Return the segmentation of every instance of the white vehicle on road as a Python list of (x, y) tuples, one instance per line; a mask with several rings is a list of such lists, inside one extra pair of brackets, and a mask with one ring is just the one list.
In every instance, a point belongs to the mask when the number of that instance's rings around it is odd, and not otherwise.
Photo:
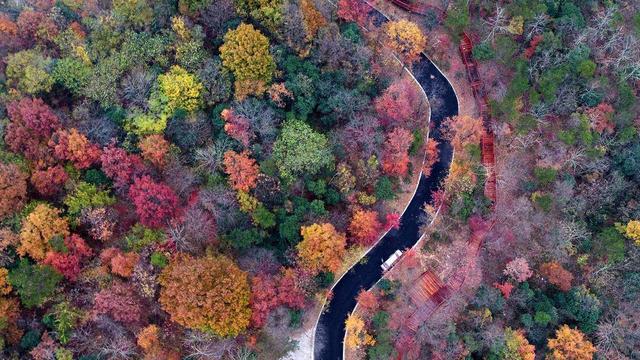
[(401, 250), (396, 250), (381, 266), (381, 267), (385, 273), (387, 271), (396, 263), (403, 253)]

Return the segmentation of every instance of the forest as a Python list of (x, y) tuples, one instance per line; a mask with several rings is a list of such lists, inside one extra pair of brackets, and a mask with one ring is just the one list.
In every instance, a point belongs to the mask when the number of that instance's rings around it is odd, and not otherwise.
[[(640, 86), (640, 3), (632, 0), (373, 0), (9, 0), (0, 2), (0, 358), (46, 360), (209, 360), (302, 360), (313, 359), (316, 324), (338, 281), (354, 264), (379, 261), (365, 256), (385, 235), (402, 227), (402, 216), (421, 179), (428, 179), (445, 143), (454, 151), (445, 178), (420, 211), (420, 239), (373, 287), (359, 289), (356, 306), (345, 321), (345, 359), (395, 359), (584, 360), (640, 358), (640, 115), (637, 97)], [(418, 80), (424, 55), (434, 63), (454, 89), (459, 111), (438, 125), (431, 121), (442, 110), (441, 87), (423, 87)], [(479, 79), (471, 79), (469, 63), (460, 57), (463, 41), (469, 41)], [(373, 13), (386, 14), (387, 22), (375, 23)], [(495, 159), (487, 166), (487, 138)]]

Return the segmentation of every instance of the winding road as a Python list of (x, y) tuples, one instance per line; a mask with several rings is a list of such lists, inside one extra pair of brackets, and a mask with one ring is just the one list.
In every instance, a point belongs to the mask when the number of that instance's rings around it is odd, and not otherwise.
[[(343, 341), (345, 334), (345, 321), (356, 305), (356, 297), (361, 289), (370, 289), (382, 276), (381, 264), (395, 251), (412, 247), (420, 239), (419, 220), (423, 204), (432, 201), (432, 194), (438, 187), (447, 174), (452, 158), (452, 149), (449, 143), (441, 139), (440, 128), (443, 119), (458, 115), (458, 102), (454, 89), (447, 79), (426, 55), (422, 54), (413, 67), (413, 75), (426, 94), (430, 94), (430, 103), (439, 105), (431, 111), (431, 128), (429, 137), (439, 142), (440, 159), (433, 167), (431, 174), (427, 179), (421, 175), (416, 192), (402, 215), (399, 229), (389, 231), (366, 255), (366, 261), (360, 261), (349, 270), (332, 288), (333, 296), (324, 306), (315, 331), (314, 342), (314, 359), (319, 360), (336, 360), (343, 358)], [(373, 23), (378, 26), (389, 20), (385, 15), (372, 7)]]

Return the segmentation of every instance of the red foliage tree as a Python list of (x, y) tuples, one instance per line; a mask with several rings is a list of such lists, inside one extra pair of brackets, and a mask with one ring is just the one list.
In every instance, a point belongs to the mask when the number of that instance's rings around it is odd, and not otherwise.
[(92, 250), (81, 237), (75, 234), (72, 234), (64, 239), (64, 244), (67, 250), (62, 252), (56, 251), (49, 251), (46, 255), (44, 263), (51, 266), (59, 272), (66, 278), (71, 281), (75, 281), (80, 271), (80, 264), (83, 259), (91, 256)]
[(539, 34), (534, 36), (531, 40), (529, 44), (529, 47), (525, 50), (524, 54), (527, 59), (529, 59), (535, 54), (537, 47), (539, 44), (544, 38), (543, 34)]
[(34, 99), (25, 98), (10, 103), (7, 107), (8, 114), (11, 122), (7, 125), (5, 139), (6, 143), (11, 151), (23, 154), (28, 160), (37, 161), (40, 166), (53, 163), (53, 159), (48, 148), (47, 143), (52, 134), (61, 126), (59, 119), (53, 112), (51, 108), (40, 99)]
[(422, 169), (422, 172), (425, 177), (431, 176), (430, 175), (434, 164), (438, 162), (439, 158), (439, 151), (438, 147), (439, 143), (433, 139), (429, 139), (425, 145), (425, 158)]
[(93, 315), (107, 315), (117, 321), (127, 324), (135, 323), (141, 320), (142, 314), (142, 307), (134, 290), (130, 285), (121, 283), (116, 283), (109, 288), (102, 290), (96, 294), (94, 302), (93, 311)]
[(89, 141), (84, 134), (81, 134), (76, 128), (69, 131), (65, 130), (59, 130), (55, 132), (49, 141), (49, 145), (53, 150), (54, 155), (58, 160), (67, 161), (71, 161), (77, 169), (84, 169), (88, 168), (99, 160), (100, 156), (100, 149)]
[(247, 192), (256, 186), (256, 183), (259, 172), (259, 167), (256, 163), (255, 160), (249, 157), (249, 152), (245, 150), (239, 154), (232, 150), (228, 150), (224, 155), (224, 159), (223, 160), (225, 173), (229, 174), (229, 183), (232, 188), (238, 191), (243, 191)]
[(54, 21), (43, 12), (28, 10), (23, 10), (20, 14), (16, 22), (18, 29), (18, 33), (25, 47), (29, 47), (35, 43), (40, 43), (53, 42), (54, 39), (59, 32), (58, 28)]
[(397, 127), (387, 134), (387, 137), (383, 147), (382, 168), (385, 173), (392, 176), (406, 176), (408, 169), (409, 158), (408, 153), (409, 148), (412, 142), (412, 136), (410, 132), (403, 128)]
[(370, 315), (374, 313), (378, 310), (380, 306), (378, 296), (372, 291), (368, 291), (363, 289), (358, 293), (357, 299), (358, 305), (366, 315)]
[(63, 167), (57, 164), (56, 166), (50, 167), (43, 170), (35, 170), (32, 174), (30, 180), (31, 183), (37, 191), (39, 193), (43, 196), (48, 197), (57, 194), (68, 179), (68, 176)]
[(346, 21), (351, 22), (357, 22), (360, 26), (364, 26), (368, 18), (368, 14), (371, 9), (364, 1), (358, 0), (338, 0), (338, 9), (337, 13), (340, 18)]
[(388, 125), (397, 124), (401, 126), (405, 123), (412, 120), (416, 121), (417, 110), (420, 109), (424, 97), (416, 91), (416, 85), (412, 83), (412, 79), (402, 78), (391, 84), (374, 102), (374, 107), (381, 118), (383, 125)]
[(511, 283), (507, 282), (503, 283), (494, 283), (493, 286), (500, 291), (505, 299), (509, 299), (511, 293), (514, 288), (514, 287)]
[(396, 350), (399, 354), (403, 355), (401, 359), (414, 360), (420, 359), (421, 348), (420, 343), (416, 342), (415, 337), (405, 332), (396, 340), (395, 345)]
[(384, 228), (389, 230), (394, 229), (398, 229), (400, 226), (400, 216), (399, 214), (394, 212), (395, 213), (388, 213), (385, 217), (385, 223)]
[(234, 139), (240, 142), (243, 146), (248, 147), (250, 141), (255, 135), (253, 134), (249, 120), (245, 117), (240, 115), (235, 114), (232, 109), (226, 109), (222, 111), (221, 116), (225, 123), (224, 125), (224, 129), (227, 134)]
[(144, 166), (141, 158), (137, 155), (129, 154), (123, 149), (114, 146), (110, 146), (103, 149), (100, 159), (103, 171), (107, 176), (113, 180), (116, 187), (124, 187), (130, 183), (134, 176), (139, 175), (144, 171)]
[(600, 133), (605, 132), (609, 134), (613, 133), (615, 129), (615, 125), (613, 121), (613, 116), (615, 111), (613, 107), (608, 103), (602, 102), (595, 107), (587, 109), (586, 113), (590, 121), (590, 124), (593, 129)]
[(0, 163), (0, 219), (20, 209), (26, 199), (27, 186), (26, 181), (28, 175), (20, 170), (15, 164), (6, 164)]
[(380, 230), (382, 226), (378, 219), (378, 214), (376, 211), (359, 209), (354, 212), (348, 228), (349, 232), (355, 243), (366, 246), (372, 244), (378, 238)]
[(302, 284), (307, 277), (307, 274), (302, 271), (291, 268), (284, 268), (277, 285), (278, 291), (278, 299), (280, 303), (295, 309), (302, 309), (305, 304), (305, 293)]
[(145, 176), (135, 179), (129, 190), (129, 196), (134, 204), (141, 223), (145, 226), (152, 228), (158, 228), (162, 226), (174, 215), (178, 203), (178, 199), (172, 189), (166, 185), (154, 182), (149, 176)]
[(270, 311), (279, 305), (279, 299), (277, 295), (277, 291), (276, 282), (274, 278), (268, 275), (259, 274), (251, 279), (251, 290), (250, 305), (252, 310), (251, 321), (251, 326), (258, 328), (263, 327), (270, 312)]

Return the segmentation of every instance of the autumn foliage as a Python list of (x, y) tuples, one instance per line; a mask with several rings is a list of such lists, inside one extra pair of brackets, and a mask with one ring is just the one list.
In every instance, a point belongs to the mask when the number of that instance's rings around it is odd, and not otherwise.
[(382, 167), (385, 174), (389, 175), (402, 177), (407, 175), (409, 160), (408, 151), (412, 141), (411, 133), (407, 130), (401, 127), (397, 127), (387, 134), (386, 140), (383, 146)]
[(4, 338), (8, 343), (15, 344), (19, 342), (23, 332), (18, 326), (18, 322), (20, 311), (19, 303), (17, 299), (10, 297), (0, 296), (0, 318), (3, 326), (0, 327), (0, 339)]
[(421, 52), (425, 51), (426, 43), (426, 38), (417, 24), (404, 19), (402, 20), (388, 22), (385, 26), (385, 44), (395, 52), (406, 62), (410, 63), (416, 60)]
[(358, 0), (339, 0), (337, 5), (338, 7), (337, 15), (342, 19), (349, 22), (357, 22), (360, 26), (364, 26), (368, 18), (368, 14), (371, 9), (365, 2)]
[(247, 275), (241, 270), (229, 259), (223, 256), (198, 258), (194, 258), (188, 255), (177, 255), (163, 271), (160, 278), (162, 288), (159, 301), (163, 309), (170, 314), (172, 320), (188, 328), (211, 331), (219, 336), (235, 336), (244, 331), (250, 323), (251, 315), (251, 310), (249, 306), (250, 290)]
[(0, 219), (20, 209), (26, 200), (27, 185), (26, 180), (29, 176), (27, 174), (19, 169), (17, 165), (0, 163)]
[(30, 180), (31, 183), (40, 195), (47, 197), (52, 196), (58, 193), (69, 178), (67, 173), (61, 165), (57, 165), (41, 170), (37, 170), (33, 171)]
[(375, 99), (374, 106), (376, 111), (381, 117), (384, 124), (402, 126), (409, 121), (414, 120), (423, 102), (423, 95), (416, 90), (417, 85), (410, 78), (403, 78), (391, 84), (379, 97)]
[(82, 260), (92, 256), (92, 250), (80, 236), (75, 234), (72, 234), (64, 239), (64, 249), (54, 249), (51, 251), (47, 252), (44, 263), (51, 266), (64, 276), (66, 278), (71, 281), (75, 281), (80, 271), (80, 264)]
[(129, 196), (136, 208), (136, 212), (140, 219), (141, 224), (151, 228), (157, 228), (163, 226), (172, 217), (176, 210), (178, 203), (178, 199), (173, 190), (166, 185), (154, 182), (149, 176), (145, 176), (136, 179), (129, 189)]
[(312, 271), (328, 271), (335, 272), (341, 264), (345, 252), (346, 238), (344, 234), (338, 232), (331, 223), (325, 223), (321, 224), (313, 224), (309, 226), (304, 226), (300, 229), (303, 240), (297, 245), (298, 255), (303, 266)]
[(248, 147), (250, 142), (254, 137), (249, 120), (245, 117), (237, 114), (231, 109), (226, 109), (221, 112), (221, 117), (224, 121), (224, 129), (227, 134), (232, 138), (236, 140), (241, 143), (244, 147)]
[(21, 256), (29, 255), (32, 258), (38, 261), (44, 261), (47, 252), (52, 249), (50, 241), (57, 236), (63, 238), (69, 236), (69, 226), (67, 220), (59, 216), (61, 211), (46, 204), (40, 204), (27, 216), (23, 222), (22, 229), (20, 233), (20, 245), (17, 250)]
[(100, 159), (103, 172), (110, 178), (113, 180), (116, 187), (123, 187), (127, 185), (132, 181), (134, 176), (142, 173), (144, 169), (142, 160), (138, 155), (132, 154), (128, 154), (124, 149), (113, 146), (110, 146), (103, 149)]
[(548, 346), (551, 351), (548, 355), (548, 358), (552, 360), (591, 360), (596, 351), (596, 349), (591, 342), (586, 339), (583, 333), (576, 329), (573, 329), (566, 325), (562, 325), (559, 329), (556, 330), (555, 336), (556, 337), (548, 340)]
[(6, 127), (5, 138), (6, 143), (11, 151), (22, 154), (30, 160), (37, 161), (42, 164), (51, 163), (53, 159), (51, 154), (47, 145), (49, 140), (52, 135), (61, 125), (59, 119), (53, 112), (51, 108), (40, 99), (35, 99), (23, 98), (23, 99), (9, 103), (7, 110), (9, 116), (10, 122)]
[(169, 142), (165, 140), (163, 136), (158, 134), (152, 134), (141, 139), (138, 145), (139, 149), (140, 147), (142, 158), (152, 163), (155, 167), (162, 168), (166, 163), (166, 158), (169, 151), (170, 146)]
[(353, 214), (349, 227), (349, 232), (352, 237), (354, 242), (360, 245), (369, 245), (376, 241), (382, 228), (382, 224), (378, 219), (378, 212), (371, 210), (358, 209)]
[(130, 277), (133, 274), (134, 268), (139, 259), (139, 255), (133, 252), (123, 252), (119, 249), (115, 248), (106, 248), (101, 252), (100, 257), (102, 264), (108, 267), (112, 273), (120, 276), (126, 278)]
[(59, 160), (72, 162), (77, 169), (86, 169), (99, 160), (100, 156), (100, 149), (95, 145), (90, 143), (86, 136), (80, 133), (74, 128), (69, 131), (65, 130), (59, 130), (55, 132), (49, 141), (49, 145), (53, 150), (55, 157)]
[(135, 323), (141, 320), (143, 309), (134, 290), (130, 285), (121, 283), (115, 283), (110, 288), (104, 289), (97, 293), (95, 297), (93, 311), (93, 315), (108, 315), (115, 320), (127, 324)]
[(259, 173), (259, 168), (254, 159), (249, 157), (249, 152), (245, 150), (239, 154), (232, 150), (228, 150), (224, 155), (223, 162), (225, 171), (229, 177), (229, 183), (232, 188), (238, 191), (242, 191), (247, 192), (256, 186), (257, 177)]
[(556, 286), (563, 291), (568, 291), (571, 287), (571, 283), (573, 279), (573, 275), (568, 271), (559, 263), (554, 261), (542, 264), (540, 268), (540, 275), (547, 280), (552, 284)]

